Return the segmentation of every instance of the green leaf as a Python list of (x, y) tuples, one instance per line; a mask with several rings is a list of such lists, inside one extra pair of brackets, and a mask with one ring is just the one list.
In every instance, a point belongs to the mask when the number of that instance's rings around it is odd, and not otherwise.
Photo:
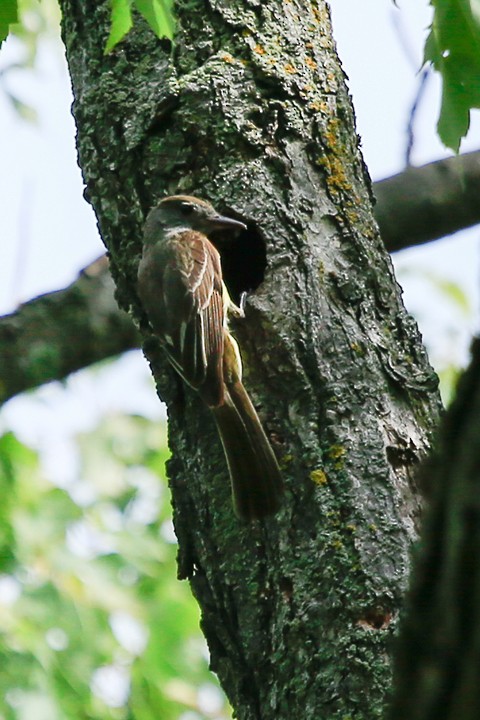
[(447, 407), (450, 405), (454, 398), (458, 381), (462, 373), (462, 368), (454, 364), (448, 364), (448, 365), (437, 370), (440, 382), (440, 390), (443, 403)]
[(442, 100), (439, 120), (437, 126), (440, 138), (445, 145), (458, 152), (461, 140), (467, 133), (470, 123), (470, 109), (480, 107), (480, 0), (430, 0), (435, 9), (433, 23), (425, 47), (425, 62), (431, 62), (437, 71), (441, 73), (443, 81)]
[(434, 273), (425, 273), (425, 277), (434, 285), (445, 298), (445, 299), (449, 301), (467, 318), (471, 316), (472, 312), (471, 304), (468, 295), (464, 290), (461, 285), (447, 278), (442, 277)]
[(10, 92), (6, 91), (6, 95), (9, 99), (15, 111), (21, 119), (31, 123), (38, 123), (38, 114), (35, 108), (28, 104), (24, 102)]
[(131, 12), (132, 3), (142, 15), (159, 38), (166, 37), (173, 41), (175, 26), (175, 20), (173, 12), (173, 4), (174, 0), (112, 0), (112, 23), (110, 32), (105, 49), (105, 53), (110, 52), (124, 37), (129, 31), (133, 24)]
[(155, 33), (159, 38), (164, 37), (173, 40), (175, 28), (175, 19), (173, 13), (173, 0), (134, 0), (136, 7), (146, 20)]
[(18, 15), (17, 0), (0, 0), (0, 42), (2, 42), (7, 36), (9, 32), (9, 28), (10, 24), (18, 22)]
[(437, 127), (440, 138), (445, 145), (457, 152), (459, 150), (461, 138), (467, 135), (470, 123), (470, 102), (461, 83), (458, 79), (456, 71), (449, 63), (446, 62), (442, 72), (443, 76), (443, 87), (441, 109)]
[(129, 31), (133, 25), (131, 14), (131, 0), (112, 0), (111, 28), (105, 49), (105, 53), (110, 52), (123, 38)]
[[(19, 442), (12, 432), (0, 437), (0, 578), (3, 593), (0, 614), (0, 719), (31, 718), (46, 720), (88, 717), (92, 720), (133, 717), (137, 720), (175, 720), (187, 710), (202, 718), (199, 689), (213, 684), (199, 628), (199, 610), (186, 584), (176, 581), (176, 545), (164, 538), (163, 528), (169, 524), (172, 513), (165, 479), (166, 428), (141, 417), (110, 415), (91, 432), (78, 437), (78, 477), (70, 492), (52, 485), (40, 468), (38, 454)], [(111, 709), (92, 689), (92, 677), (98, 668), (121, 665), (129, 676), (131, 689), (128, 705)], [(232, 717), (226, 705), (214, 715), (219, 718)], [(136, 632), (141, 641), (137, 646), (129, 644)], [(8, 699), (15, 698), (14, 713)]]

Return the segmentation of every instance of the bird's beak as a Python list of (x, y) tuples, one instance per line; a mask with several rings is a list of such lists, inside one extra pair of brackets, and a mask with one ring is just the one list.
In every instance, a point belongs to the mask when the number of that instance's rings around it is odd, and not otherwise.
[(219, 215), (215, 215), (209, 219), (211, 223), (215, 226), (215, 229), (219, 229), (224, 228), (229, 229), (246, 230), (247, 226), (242, 222), (225, 216)]

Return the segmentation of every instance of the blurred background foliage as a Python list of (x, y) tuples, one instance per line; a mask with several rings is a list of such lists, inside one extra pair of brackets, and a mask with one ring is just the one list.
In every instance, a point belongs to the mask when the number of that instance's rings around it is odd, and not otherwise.
[(208, 652), (199, 628), (199, 611), (186, 583), (176, 581), (176, 543), (171, 521), (169, 494), (165, 478), (166, 445), (165, 426), (134, 415), (106, 415), (94, 431), (77, 436), (79, 452), (75, 481), (66, 490), (55, 486), (43, 473), (38, 455), (9, 432), (0, 437), (0, 543), (0, 718), (13, 719), (57, 720), (86, 718), (187, 719), (229, 717), (225, 700), (208, 669)]
[[(435, 271), (415, 266), (411, 260), (401, 261), (396, 266), (396, 276), (400, 285), (407, 282), (411, 289), (417, 287), (416, 299), (408, 308), (415, 318), (423, 334), (423, 339), (431, 362), (439, 378), (441, 395), (444, 405), (448, 406), (454, 398), (457, 382), (468, 358), (465, 352), (465, 333), (474, 332), (478, 311), (471, 296), (461, 284)], [(422, 295), (433, 306), (437, 305), (437, 312), (433, 314), (431, 308), (424, 307), (421, 301)]]
[(10, 34), (16, 41), (21, 50), (18, 59), (0, 68), (0, 90), (10, 103), (20, 118), (30, 122), (37, 122), (37, 112), (35, 107), (29, 103), (27, 99), (21, 97), (15, 88), (15, 74), (21, 72), (35, 71), (40, 40), (59, 36), (60, 12), (57, 0), (44, 0), (40, 3), (36, 0), (19, 0), (18, 8), (20, 21), (10, 26)]

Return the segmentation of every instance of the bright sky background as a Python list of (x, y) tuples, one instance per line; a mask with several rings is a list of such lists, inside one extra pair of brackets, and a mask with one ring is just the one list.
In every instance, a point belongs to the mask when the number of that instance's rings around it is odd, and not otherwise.
[[(0, 136), (2, 163), (0, 170), (0, 215), (2, 226), (2, 262), (0, 266), (0, 313), (9, 312), (29, 297), (65, 286), (73, 280), (80, 269), (103, 252), (92, 210), (82, 198), (83, 183), (76, 162), (73, 120), (70, 113), (71, 91), (61, 43), (47, 40), (42, 44), (36, 72), (15, 71), (9, 74), (7, 86), (37, 110), (40, 120), (35, 126), (17, 119), (0, 86)], [(405, 130), (409, 110), (416, 93), (424, 41), (430, 19), (430, 9), (426, 0), (398, 0), (398, 8), (389, 0), (331, 0), (334, 28), (340, 55), (352, 93), (366, 161), (374, 180), (402, 170), (404, 164)], [(46, 463), (58, 477), (61, 454), (72, 452), (71, 431), (91, 428), (103, 413), (117, 409), (159, 415), (159, 408), (140, 353), (130, 353), (120, 361), (115, 370), (101, 369), (94, 374), (81, 372), (69, 380), (66, 391), (60, 384), (47, 385), (36, 396), (13, 399), (2, 412), (3, 427), (12, 426), (26, 442), (45, 447)], [(407, 307), (416, 314), (436, 362), (465, 360), (469, 334), (477, 325), (480, 230), (476, 229), (447, 240), (402, 254), (395, 259), (400, 281), (404, 287)], [(432, 76), (415, 126), (414, 164), (421, 164), (450, 154), (440, 144), (434, 131), (439, 107), (439, 80)], [(462, 284), (468, 297), (470, 312), (445, 302), (425, 273), (435, 274)], [(14, 62), (21, 50), (16, 42), (8, 39), (0, 53), (0, 69)], [(479, 146), (479, 117), (461, 150), (474, 150)]]

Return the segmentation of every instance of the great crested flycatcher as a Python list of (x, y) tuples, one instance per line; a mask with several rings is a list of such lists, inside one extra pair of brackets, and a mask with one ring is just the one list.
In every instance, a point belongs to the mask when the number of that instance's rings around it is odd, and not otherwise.
[(206, 234), (218, 229), (247, 229), (242, 222), (218, 214), (211, 204), (191, 196), (177, 195), (164, 198), (148, 215), (145, 226), (143, 255), (138, 269), (138, 292), (144, 309), (156, 335), (161, 341), (171, 363), (187, 384), (196, 390), (213, 413), (223, 446), (231, 478), (234, 507), (239, 518), (249, 520), (273, 514), (279, 509), (283, 488), (282, 478), (276, 458), (253, 405), (242, 383), (242, 367), (238, 345), (228, 329), (228, 314), (243, 315), (242, 311), (233, 304), (223, 283), (220, 256)]

